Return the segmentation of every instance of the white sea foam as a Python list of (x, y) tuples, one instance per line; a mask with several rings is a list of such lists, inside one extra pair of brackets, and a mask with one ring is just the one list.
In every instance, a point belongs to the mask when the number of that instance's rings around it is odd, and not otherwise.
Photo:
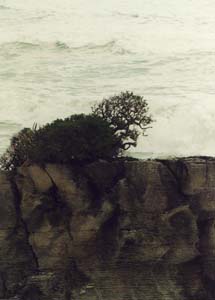
[(214, 36), (215, 20), (214, 15), (215, 3), (211, 0), (183, 0), (179, 1), (137, 0), (90, 0), (58, 0), (36, 1), (0, 0), (0, 136), (1, 142), (0, 153), (8, 146), (10, 136), (24, 126), (30, 126), (35, 122), (42, 124), (56, 118), (79, 112), (89, 112), (93, 102), (123, 90), (130, 90), (143, 95), (148, 99), (153, 116), (156, 120), (147, 138), (141, 138), (135, 151), (144, 152), (143, 156), (153, 155), (215, 155), (215, 67), (215, 41)]

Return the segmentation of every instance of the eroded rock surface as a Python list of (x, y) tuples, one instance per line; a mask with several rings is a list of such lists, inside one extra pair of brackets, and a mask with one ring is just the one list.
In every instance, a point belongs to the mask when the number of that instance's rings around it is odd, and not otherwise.
[(110, 163), (101, 161), (83, 167), (58, 165), (39, 166), (35, 165), (24, 165), (18, 169), (16, 174), (0, 173), (0, 299), (47, 300), (155, 300), (215, 300), (215, 158), (184, 158), (184, 159), (117, 162)]

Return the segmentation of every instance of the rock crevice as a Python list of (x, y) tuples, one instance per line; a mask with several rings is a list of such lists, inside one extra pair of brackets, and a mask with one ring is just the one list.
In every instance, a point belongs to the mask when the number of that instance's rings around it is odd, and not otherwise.
[(24, 237), (24, 242), (28, 245), (29, 251), (30, 253), (31, 251), (32, 262), (33, 267), (34, 265), (34, 271), (35, 273), (38, 269), (39, 271), (39, 266), (37, 257), (31, 244), (30, 243), (30, 232), (28, 231), (28, 227), (24, 220), (22, 216), (22, 212), (20, 207), (22, 199), (20, 192), (17, 186), (15, 180), (14, 182), (13, 177), (9, 177), (9, 179), (8, 179), (11, 185), (11, 189), (13, 193), (14, 197), (14, 206), (16, 210), (16, 214), (17, 220), (16, 226), (14, 228), (15, 233), (17, 229), (20, 225), (23, 229)]

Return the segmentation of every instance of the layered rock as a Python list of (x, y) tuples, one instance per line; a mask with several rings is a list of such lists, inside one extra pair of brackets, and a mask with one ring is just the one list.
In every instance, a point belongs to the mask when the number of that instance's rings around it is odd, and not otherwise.
[(215, 300), (215, 159), (205, 158), (184, 158), (186, 159), (115, 162), (110, 163), (102, 161), (83, 166), (46, 165), (42, 167), (37, 165), (24, 165), (18, 169), (16, 174), (0, 173), (0, 299), (46, 300), (50, 299), (67, 300), (153, 300)]

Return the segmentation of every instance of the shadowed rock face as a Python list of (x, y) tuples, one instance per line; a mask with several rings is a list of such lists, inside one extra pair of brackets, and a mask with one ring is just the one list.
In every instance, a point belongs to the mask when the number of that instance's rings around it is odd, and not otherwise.
[(18, 169), (16, 174), (0, 173), (0, 299), (47, 300), (51, 299), (62, 300), (191, 300), (215, 300), (215, 159), (205, 158), (185, 158), (187, 159), (137, 161), (108, 163), (104, 161), (97, 162), (84, 167), (56, 165), (47, 165), (43, 167), (35, 165), (24, 165)]

